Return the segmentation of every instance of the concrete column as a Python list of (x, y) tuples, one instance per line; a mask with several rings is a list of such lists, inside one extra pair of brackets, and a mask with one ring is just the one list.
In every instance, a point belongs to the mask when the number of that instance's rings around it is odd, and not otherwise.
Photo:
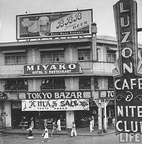
[(4, 106), (4, 114), (5, 112), (4, 121), (4, 127), (11, 128), (12, 124), (11, 123), (11, 102), (9, 101), (5, 101)]
[(102, 105), (100, 100), (99, 99), (98, 108), (98, 132), (99, 134), (102, 133)]
[(103, 132), (106, 133), (107, 133), (107, 115), (106, 108), (107, 104), (105, 99), (104, 101), (104, 105), (103, 114), (104, 114), (103, 119)]
[(76, 121), (75, 120), (74, 115), (74, 111), (66, 111), (66, 128), (71, 129), (72, 127), (72, 122)]

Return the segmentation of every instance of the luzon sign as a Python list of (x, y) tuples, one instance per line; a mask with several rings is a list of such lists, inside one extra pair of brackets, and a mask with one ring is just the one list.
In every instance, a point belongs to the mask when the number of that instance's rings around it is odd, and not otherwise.
[(138, 51), (137, 44), (137, 5), (135, 1), (131, 0), (121, 0), (114, 5), (114, 9), (116, 28), (118, 44), (119, 56), (116, 63), (116, 67), (114, 70), (114, 83), (115, 93), (114, 97), (115, 101), (116, 117), (116, 133), (142, 133), (142, 77), (138, 76), (138, 72), (140, 75), (138, 64), (139, 60), (137, 54), (137, 49)]
[(37, 65), (25, 65), (24, 68), (24, 74), (27, 75), (34, 75), (49, 74), (65, 74), (76, 73), (80, 73), (82, 72), (81, 69), (80, 65), (77, 63), (65, 63), (61, 64), (53, 64)]

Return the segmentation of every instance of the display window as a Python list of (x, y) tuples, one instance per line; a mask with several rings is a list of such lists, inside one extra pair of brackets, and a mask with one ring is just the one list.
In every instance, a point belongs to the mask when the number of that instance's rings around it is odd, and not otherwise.
[(17, 102), (12, 102), (12, 128), (15, 129), (27, 129), (29, 126), (31, 117), (35, 118), (34, 119), (34, 128), (37, 129), (44, 129), (45, 125), (46, 126), (50, 129), (52, 128), (52, 124), (53, 120), (57, 120), (56, 121), (60, 118), (61, 122), (61, 126), (63, 130), (64, 129), (66, 128), (66, 112), (64, 111), (43, 111), (45, 112), (41, 111), (21, 111), (21, 102), (19, 101)]
[(98, 113), (97, 115), (98, 112), (97, 107), (92, 107), (92, 109), (91, 107), (89, 111), (75, 111), (75, 122), (77, 127), (81, 127), (81, 128), (85, 127), (89, 127), (90, 121), (90, 119), (93, 115), (94, 119), (94, 123), (96, 127), (98, 124)]

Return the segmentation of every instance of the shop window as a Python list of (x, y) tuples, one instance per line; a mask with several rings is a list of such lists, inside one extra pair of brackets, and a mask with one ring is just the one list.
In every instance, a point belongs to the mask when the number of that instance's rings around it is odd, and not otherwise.
[(5, 55), (5, 64), (9, 65), (12, 64), (26, 64), (27, 62), (27, 58), (26, 53), (8, 53), (6, 54)]
[(98, 78), (96, 76), (94, 79), (94, 86), (95, 90), (98, 90), (99, 89), (99, 85)]
[(110, 62), (115, 62), (116, 60), (116, 52), (114, 51), (107, 51), (107, 61)]
[(59, 52), (55, 51), (57, 52), (41, 52), (41, 61), (42, 63), (51, 62), (64, 62), (64, 52), (62, 51), (63, 52), (59, 51), (61, 52), (57, 51)]
[(108, 88), (109, 90), (113, 90), (114, 88), (113, 77), (108, 77)]
[(64, 78), (52, 78), (54, 79), (48, 78), (50, 79), (43, 79), (41, 85), (41, 90), (48, 89), (65, 89), (65, 82)]
[(6, 81), (4, 87), (5, 85), (5, 90), (12, 90), (10, 91), (15, 90), (26, 90), (27, 92), (28, 88), (28, 84), (26, 80), (20, 79), (16, 80), (12, 79), (13, 80), (8, 80)]
[(78, 60), (81, 61), (86, 61), (90, 60), (90, 50), (78, 50)]
[(91, 89), (91, 78), (89, 77), (80, 77), (79, 80), (79, 89)]

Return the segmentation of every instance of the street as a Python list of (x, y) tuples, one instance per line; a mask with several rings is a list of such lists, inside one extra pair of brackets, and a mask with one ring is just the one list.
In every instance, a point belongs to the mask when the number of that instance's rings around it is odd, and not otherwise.
[[(113, 133), (114, 134), (110, 134), (103, 136), (83, 136), (71, 137), (68, 135), (53, 135), (53, 137), (50, 137), (50, 141), (47, 143), (52, 144), (120, 144), (119, 136), (117, 134), (117, 136)], [(12, 134), (14, 135), (2, 135), (0, 140), (0, 144), (42, 144), (43, 137), (39, 135), (35, 135), (34, 139), (32, 140), (25, 139), (27, 135), (18, 135)], [(126, 144), (126, 142), (123, 141), (123, 142), (121, 140), (121, 143), (124, 143)], [(131, 142), (131, 144), (136, 144), (132, 142)], [(127, 142), (128, 144), (130, 143)]]

